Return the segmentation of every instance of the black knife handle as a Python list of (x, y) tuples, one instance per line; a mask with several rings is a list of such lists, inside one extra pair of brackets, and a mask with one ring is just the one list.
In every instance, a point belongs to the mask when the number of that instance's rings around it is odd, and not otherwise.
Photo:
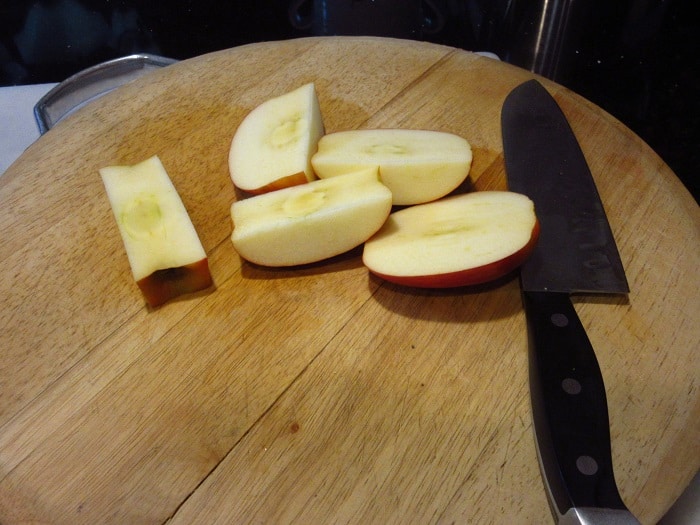
[(552, 509), (561, 517), (574, 508), (600, 508), (626, 510), (614, 480), (607, 404), (604, 383), (595, 353), (567, 293), (543, 292), (522, 292), (529, 333), (529, 364), (531, 399), (534, 425), (541, 465), (550, 493), (550, 502), (558, 508)]

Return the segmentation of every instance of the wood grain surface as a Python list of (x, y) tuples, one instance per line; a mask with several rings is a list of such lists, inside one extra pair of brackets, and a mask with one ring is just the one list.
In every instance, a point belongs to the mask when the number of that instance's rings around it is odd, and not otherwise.
[[(388, 39), (337, 37), (254, 44), (183, 61), (135, 81), (86, 106), (44, 135), (0, 178), (0, 262), (2, 357), (0, 364), (0, 523), (72, 524), (391, 523), (547, 523), (551, 518), (537, 463), (528, 396), (526, 331), (516, 275), (482, 287), (435, 291), (400, 288), (371, 277), (361, 263), (359, 250), (305, 268), (265, 269), (242, 262), (232, 247), (229, 208), (236, 195), (226, 168), (230, 139), (244, 116), (259, 103), (313, 80), (316, 85), (327, 131), (376, 127), (424, 128), (452, 132), (468, 138), (475, 152), (470, 184), (475, 190), (506, 188), (500, 131), (500, 107), (509, 90), (533, 76), (527, 71), (467, 52), (430, 44)], [(694, 200), (659, 157), (626, 127), (596, 106), (556, 84), (540, 79), (560, 103), (581, 143), (609, 215), (632, 290), (628, 297), (576, 297), (576, 307), (597, 352), (607, 387), (616, 477), (627, 505), (645, 524), (657, 521), (698, 471), (700, 436), (700, 324), (700, 212)], [(157, 153), (180, 193), (209, 257), (216, 288), (149, 311), (135, 283), (97, 170), (102, 166), (134, 163)]]

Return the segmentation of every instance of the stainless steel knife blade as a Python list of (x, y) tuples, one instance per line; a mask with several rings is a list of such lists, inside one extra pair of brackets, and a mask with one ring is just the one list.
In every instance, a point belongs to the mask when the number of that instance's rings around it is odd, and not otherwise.
[(502, 128), (508, 184), (510, 190), (528, 195), (534, 202), (542, 228), (536, 249), (521, 273), (523, 289), (534, 291), (628, 293), (629, 289), (618, 251), (591, 173), (577, 140), (559, 106), (540, 83), (534, 80), (516, 87), (504, 102), (502, 114)]
[(602, 374), (593, 348), (570, 299), (572, 293), (627, 293), (629, 289), (617, 248), (590, 170), (576, 138), (562, 110), (540, 82), (531, 80), (516, 87), (506, 98), (501, 114), (504, 155), (509, 189), (527, 195), (533, 200), (540, 225), (540, 236), (532, 257), (522, 266), (520, 278), (529, 338), (529, 366), (532, 413), (539, 460), (553, 514), (558, 523), (584, 523), (619, 524), (638, 523), (623, 502), (614, 479), (607, 403)]

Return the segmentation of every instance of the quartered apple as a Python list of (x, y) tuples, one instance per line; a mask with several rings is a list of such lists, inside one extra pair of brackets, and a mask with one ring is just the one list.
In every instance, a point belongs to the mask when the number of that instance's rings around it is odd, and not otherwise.
[(380, 228), (390, 214), (392, 197), (388, 188), (379, 182), (376, 167), (324, 180), (318, 180), (234, 202), (230, 208), (233, 224), (232, 243), (241, 257), (256, 264), (275, 267), (299, 265), (319, 261), (345, 252), (360, 245)]
[(471, 145), (463, 138), (450, 133), (424, 130), (398, 129), (364, 129), (334, 132), (326, 135), (318, 141), (318, 150), (310, 160), (316, 175), (321, 178), (328, 178), (363, 168), (376, 166), (379, 170), (380, 179), (392, 192), (394, 205), (410, 205), (433, 201), (446, 195), (458, 187), (468, 176), (472, 160)]
[(229, 153), (229, 167), (230, 175), (235, 186), (244, 191), (253, 194), (258, 194), (304, 183), (315, 179), (310, 160), (317, 147), (317, 142), (324, 133), (324, 126), (314, 84), (310, 83), (282, 95), (265, 101), (250, 112), (241, 123), (234, 134)]
[(186, 210), (177, 192), (159, 158), (155, 156), (133, 166), (110, 166), (99, 170), (126, 250), (132, 273), (148, 304), (152, 307), (158, 306), (180, 295), (205, 289), (212, 285), (207, 256)]
[(426, 288), (443, 288), (479, 284), (507, 275), (521, 265), (533, 250), (539, 234), (539, 226), (532, 201), (524, 195), (511, 192), (483, 191), (452, 196), (433, 202), (403, 209), (392, 214), (382, 228), (364, 244), (363, 262), (372, 273), (389, 281), (403, 285)]

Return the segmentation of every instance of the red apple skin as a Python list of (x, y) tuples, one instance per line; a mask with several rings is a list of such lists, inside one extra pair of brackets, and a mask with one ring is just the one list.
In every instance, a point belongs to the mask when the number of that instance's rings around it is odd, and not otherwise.
[(210, 287), (213, 283), (208, 264), (208, 258), (179, 267), (159, 270), (137, 281), (137, 283), (149, 306), (155, 308), (179, 296), (203, 290)]
[(448, 273), (414, 276), (404, 276), (386, 275), (370, 270), (373, 274), (389, 282), (396, 284), (418, 288), (450, 288), (475, 285), (490, 282), (506, 275), (518, 268), (532, 253), (539, 237), (540, 229), (539, 221), (536, 221), (529, 241), (524, 247), (509, 256), (489, 264), (481, 266)]
[(293, 186), (304, 184), (309, 182), (304, 172), (300, 172), (273, 181), (261, 187), (252, 189), (238, 188), (245, 192), (252, 195), (258, 195), (274, 191)]

